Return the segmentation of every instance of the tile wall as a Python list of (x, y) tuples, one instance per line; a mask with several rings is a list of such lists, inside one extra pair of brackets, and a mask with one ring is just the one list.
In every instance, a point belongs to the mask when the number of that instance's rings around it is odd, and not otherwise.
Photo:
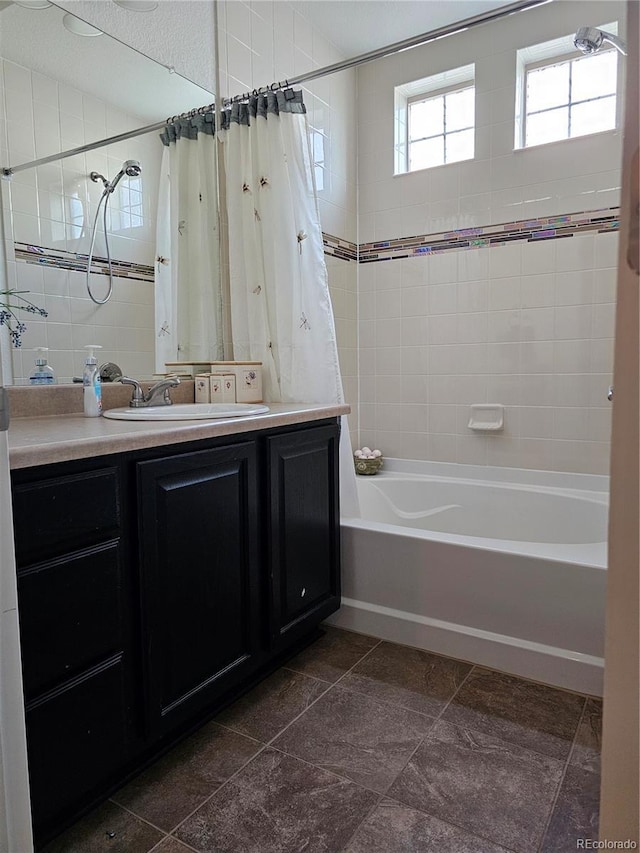
[[(61, 382), (82, 374), (83, 347), (91, 342), (102, 345), (101, 359), (117, 361), (125, 371), (137, 376), (151, 376), (154, 369), (153, 267), (155, 260), (155, 226), (161, 147), (155, 133), (33, 169), (15, 173), (10, 181), (1, 181), (8, 286), (30, 291), (32, 301), (49, 311), (47, 319), (26, 316), (27, 327), (21, 349), (12, 351), (14, 380), (19, 384), (26, 383), (34, 360), (33, 346), (49, 346), (49, 360)], [(17, 164), (129, 130), (148, 123), (91, 96), (14, 63), (2, 59), (0, 78), (0, 163)], [(135, 199), (128, 190), (137, 188), (125, 178), (111, 198), (109, 223), (111, 255), (119, 261), (139, 265), (143, 274), (122, 271), (114, 279), (114, 295), (108, 304), (98, 307), (88, 297), (83, 272), (46, 265), (41, 261), (56, 258), (68, 267), (88, 252), (93, 220), (103, 184), (92, 182), (88, 176), (93, 169), (112, 179), (126, 158), (141, 161), (142, 212), (139, 218), (129, 218)], [(99, 272), (92, 273), (92, 288), (99, 297), (106, 294), (108, 278)], [(101, 259), (106, 256), (100, 221), (94, 253)], [(39, 259), (37, 263), (25, 261), (27, 247), (34, 247), (30, 260)]]
[[(357, 267), (353, 245), (357, 238), (356, 193), (356, 122), (354, 112), (356, 93), (356, 73), (352, 70), (310, 82), (303, 88), (308, 119), (317, 150), (323, 154), (316, 167), (320, 220), (328, 244), (325, 256), (335, 317), (341, 367), (346, 398), (353, 408), (350, 423), (353, 444), (357, 443), (358, 398), (357, 347)], [(228, 97), (334, 63), (344, 58), (316, 29), (285, 0), (259, 0), (245, 3), (240, 0), (222, 0), (218, 4), (218, 43), (220, 91), (222, 97)], [(338, 240), (351, 245), (351, 250), (345, 253), (333, 249)]]
[[(555, 239), (516, 242), (359, 264), (360, 442), (381, 448), (388, 456), (593, 473), (608, 472), (611, 406), (606, 397), (612, 374), (617, 233), (593, 231)], [(618, 19), (623, 32), (624, 7), (618, 2), (557, 2), (358, 68), (358, 167), (360, 260), (364, 244), (412, 236), (441, 233), (611, 208), (619, 204), (621, 133), (610, 132), (514, 152), (516, 49), (574, 32), (586, 19), (598, 25)], [(471, 161), (394, 177), (394, 86), (475, 61), (476, 109), (476, 157)], [(478, 435), (467, 428), (471, 403), (497, 402), (506, 405), (504, 434)]]

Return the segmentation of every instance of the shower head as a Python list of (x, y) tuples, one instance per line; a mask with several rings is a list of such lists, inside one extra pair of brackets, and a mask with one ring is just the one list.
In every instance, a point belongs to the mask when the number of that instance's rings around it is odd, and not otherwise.
[(135, 160), (128, 160), (123, 163), (122, 171), (128, 176), (131, 177), (135, 177), (141, 175), (141, 167), (139, 161)]
[(579, 27), (574, 38), (574, 45), (580, 51), (588, 55), (593, 54), (600, 50), (604, 42), (611, 43), (622, 55), (627, 56), (627, 50), (625, 42), (620, 39), (615, 35), (599, 29), (590, 27)]

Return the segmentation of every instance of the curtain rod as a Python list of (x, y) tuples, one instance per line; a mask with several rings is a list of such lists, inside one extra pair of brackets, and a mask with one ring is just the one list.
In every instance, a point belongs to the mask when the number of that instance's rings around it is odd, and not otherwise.
[[(371, 61), (387, 57), (408, 49), (426, 44), (430, 42), (509, 15), (552, 2), (554, 0), (519, 0), (502, 7), (464, 19), (452, 25), (443, 26), (419, 35), (368, 52), (301, 75), (224, 100), (225, 105), (245, 100), (253, 95), (280, 88), (293, 86), (349, 69)], [(214, 103), (165, 120), (114, 136), (15, 166), (2, 167), (2, 177), (7, 180), (16, 172), (43, 165), (162, 129), (177, 119), (191, 117), (215, 109)]]

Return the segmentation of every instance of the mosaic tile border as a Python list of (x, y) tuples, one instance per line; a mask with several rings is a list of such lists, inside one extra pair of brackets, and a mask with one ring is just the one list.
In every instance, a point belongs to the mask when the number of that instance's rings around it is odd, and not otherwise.
[[(15, 247), (15, 261), (22, 261), (47, 267), (86, 272), (88, 256), (85, 254), (81, 254), (16, 242)], [(153, 266), (128, 262), (112, 259), (112, 269), (114, 277), (153, 283), (155, 277)], [(94, 274), (108, 275), (108, 262), (106, 258), (93, 257), (90, 271)]]
[(570, 237), (591, 231), (603, 233), (619, 230), (620, 207), (581, 212), (466, 229), (359, 244), (358, 261), (364, 263), (409, 258), (432, 253), (440, 253), (451, 250), (472, 249), (503, 245), (519, 241), (529, 242)]
[(323, 236), (324, 254), (348, 261), (358, 261), (358, 245), (353, 242), (345, 240), (323, 232)]

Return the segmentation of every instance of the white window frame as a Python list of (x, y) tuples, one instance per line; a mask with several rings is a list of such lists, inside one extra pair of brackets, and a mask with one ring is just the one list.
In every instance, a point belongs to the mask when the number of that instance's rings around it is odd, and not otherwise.
[[(457, 91), (469, 88), (475, 88), (475, 63), (446, 70), (417, 80), (413, 80), (394, 87), (394, 175), (411, 174), (409, 170), (408, 143), (408, 106), (410, 102), (421, 101), (452, 91)], [(427, 168), (446, 168), (447, 164)], [(475, 108), (473, 129), (475, 130)]]
[[(411, 96), (407, 100), (406, 141), (406, 173), (420, 171), (425, 168), (435, 168), (441, 165), (450, 165), (447, 161), (447, 137), (453, 134), (475, 129), (475, 108), (472, 124), (459, 128), (454, 131), (447, 131), (446, 122), (446, 98), (443, 105), (443, 132), (413, 140), (409, 139), (410, 116), (411, 107), (415, 104), (425, 102), (439, 97), (471, 90), (473, 91), (475, 100), (475, 82), (464, 84), (455, 84), (436, 90)], [(444, 148), (444, 163), (433, 166), (422, 167), (418, 169), (411, 169), (410, 146), (414, 143), (438, 138), (443, 136)], [(463, 162), (474, 157), (475, 147), (474, 139), (474, 151), (470, 157), (463, 160), (456, 160), (452, 162)]]

